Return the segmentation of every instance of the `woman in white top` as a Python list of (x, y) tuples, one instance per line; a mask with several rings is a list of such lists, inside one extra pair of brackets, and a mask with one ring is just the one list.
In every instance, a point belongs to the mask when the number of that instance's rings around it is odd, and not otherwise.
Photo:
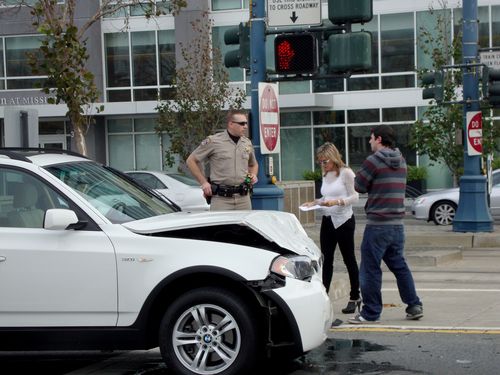
[(346, 308), (342, 309), (343, 314), (352, 314), (361, 304), (359, 285), (359, 271), (354, 249), (355, 220), (352, 208), (352, 204), (358, 201), (359, 197), (354, 188), (354, 172), (345, 165), (337, 148), (331, 143), (325, 143), (317, 149), (316, 158), (321, 167), (323, 176), (321, 190), (322, 198), (304, 204), (309, 206), (318, 204), (324, 206), (320, 234), (320, 246), (324, 257), (323, 268), (323, 283), (328, 293), (332, 281), (333, 271), (334, 252), (338, 243), (349, 276), (350, 284), (350, 299)]

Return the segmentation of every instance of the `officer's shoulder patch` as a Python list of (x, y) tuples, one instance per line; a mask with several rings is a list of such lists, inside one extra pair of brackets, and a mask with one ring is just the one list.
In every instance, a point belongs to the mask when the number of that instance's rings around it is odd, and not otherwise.
[(205, 138), (201, 143), (201, 145), (206, 145), (210, 143), (211, 143), (211, 138), (209, 137)]

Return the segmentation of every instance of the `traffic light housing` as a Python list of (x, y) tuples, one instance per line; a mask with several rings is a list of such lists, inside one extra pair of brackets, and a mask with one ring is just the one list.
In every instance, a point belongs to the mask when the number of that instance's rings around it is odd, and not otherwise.
[(364, 31), (356, 32), (340, 34), (332, 34), (328, 37), (326, 58), (328, 67), (328, 73), (364, 72), (370, 70), (372, 66), (372, 36), (370, 32)]
[(349, 23), (362, 23), (369, 22), (373, 17), (373, 0), (328, 0), (328, 19), (335, 25)]
[(227, 68), (236, 67), (247, 69), (250, 69), (250, 27), (245, 23), (240, 23), (238, 27), (234, 27), (225, 31), (224, 36), (224, 43), (227, 45), (239, 45), (239, 49), (230, 51), (227, 52), (224, 57), (224, 64)]
[(274, 42), (275, 62), (275, 70), (277, 74), (313, 74), (317, 72), (318, 66), (318, 59), (317, 38), (311, 33), (300, 33), (298, 34), (286, 33), (277, 35)]
[(488, 83), (487, 82), (488, 101), (490, 105), (494, 108), (500, 108), (500, 69), (488, 69), (487, 77)]
[(431, 72), (427, 72), (423, 74), (422, 79), (422, 83), (424, 87), (422, 93), (422, 99), (434, 99), (438, 103), (442, 103), (444, 98), (443, 73), (442, 71), (433, 71)]

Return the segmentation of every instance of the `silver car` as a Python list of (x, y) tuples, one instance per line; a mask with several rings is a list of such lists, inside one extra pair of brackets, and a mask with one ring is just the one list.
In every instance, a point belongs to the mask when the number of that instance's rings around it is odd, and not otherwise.
[[(416, 219), (420, 219), (429, 221), (433, 221), (437, 225), (451, 225), (459, 202), (459, 188), (452, 188), (428, 193), (420, 196), (415, 199), (412, 205), (412, 213)], [(492, 172), (492, 189), (490, 197), (490, 212), (494, 219), (500, 219), (500, 168)]]
[(168, 173), (161, 171), (127, 171), (126, 173), (138, 182), (147, 187), (168, 198), (180, 207), (182, 211), (208, 211), (210, 207), (203, 195), (203, 192), (198, 182), (190, 177), (177, 173)]

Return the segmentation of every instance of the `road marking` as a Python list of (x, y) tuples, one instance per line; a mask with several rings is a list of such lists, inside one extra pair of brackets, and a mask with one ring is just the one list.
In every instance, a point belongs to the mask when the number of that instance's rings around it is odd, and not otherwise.
[(330, 332), (351, 332), (355, 331), (360, 332), (398, 332), (427, 333), (442, 333), (455, 334), (459, 333), (464, 334), (486, 334), (493, 335), (500, 334), (500, 327), (473, 327), (467, 328), (445, 327), (427, 327), (405, 326), (390, 326), (378, 325), (377, 327), (362, 325), (349, 326), (345, 325), (330, 328)]
[[(457, 289), (437, 288), (417, 288), (417, 291), (428, 292), (493, 292), (497, 293), (500, 292), (500, 289)], [(393, 292), (399, 290), (396, 288), (383, 288), (382, 291), (388, 291)]]

